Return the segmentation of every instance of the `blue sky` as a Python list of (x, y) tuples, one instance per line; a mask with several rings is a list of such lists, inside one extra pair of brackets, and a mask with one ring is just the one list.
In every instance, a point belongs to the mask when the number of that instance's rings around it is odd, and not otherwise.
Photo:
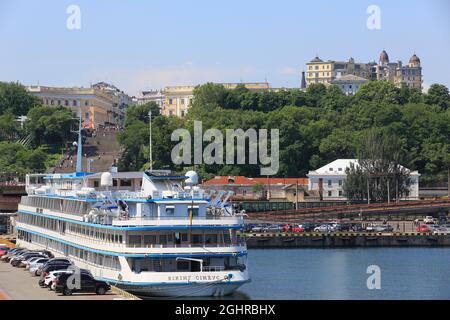
[[(273, 87), (297, 87), (300, 82), (300, 73), (305, 67), (305, 63), (318, 54), (323, 59), (346, 60), (350, 57), (362, 62), (377, 60), (381, 50), (385, 48), (392, 61), (401, 60), (405, 63), (415, 51), (422, 61), (425, 86), (435, 83), (442, 83), (450, 87), (450, 2), (445, 0), (389, 0), (348, 0), (336, 1), (316, 0), (312, 1), (288, 0), (269, 1), (263, 0), (220, 1), (204, 0), (139, 1), (99, 0), (42, 0), (38, 1), (0, 0), (0, 81), (19, 81), (25, 85), (34, 84), (64, 86), (87, 86), (98, 81), (111, 82), (131, 94), (137, 94), (140, 90), (175, 85), (196, 84), (208, 81), (225, 82), (252, 82), (268, 80)], [(67, 8), (72, 3), (81, 8), (81, 30), (70, 30), (66, 28)], [(369, 30), (366, 25), (368, 6), (373, 4), (381, 8), (381, 30)]]

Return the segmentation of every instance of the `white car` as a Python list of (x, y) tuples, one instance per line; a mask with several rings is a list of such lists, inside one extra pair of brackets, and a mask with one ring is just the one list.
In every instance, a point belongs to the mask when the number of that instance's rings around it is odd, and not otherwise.
[(332, 227), (332, 226), (324, 224), (322, 225), (321, 225), (315, 228), (314, 229), (315, 232), (330, 232), (334, 231)]
[(435, 219), (431, 216), (426, 216), (423, 221), (426, 224), (433, 224), (435, 223)]
[[(51, 290), (55, 290), (56, 283), (55, 285), (53, 281), (54, 280), (55, 280), (58, 275), (72, 273), (75, 271), (73, 269), (69, 269), (67, 270), (58, 270), (52, 271), (45, 277), (44, 282), (45, 286), (49, 288)], [(80, 269), (80, 272), (85, 273), (90, 273), (88, 270), (84, 269)]]

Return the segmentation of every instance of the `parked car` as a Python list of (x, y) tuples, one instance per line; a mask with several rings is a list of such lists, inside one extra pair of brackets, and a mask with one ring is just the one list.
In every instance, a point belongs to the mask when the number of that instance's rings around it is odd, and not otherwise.
[(73, 264), (65, 262), (67, 263), (62, 263), (46, 265), (42, 268), (42, 270), (40, 274), (41, 277), (38, 282), (39, 285), (42, 286), (44, 285), (44, 281), (46, 276), (52, 271), (59, 270), (66, 270)]
[(433, 224), (435, 223), (435, 219), (431, 216), (426, 216), (423, 221), (426, 224)]
[(282, 227), (279, 225), (278, 225), (272, 224), (274, 225), (270, 225), (264, 228), (263, 227), (263, 232), (280, 232), (282, 231)]
[(12, 266), (19, 267), (22, 261), (27, 260), (33, 257), (46, 257), (40, 252), (30, 252), (25, 254), (12, 258), (10, 262)]
[[(44, 285), (50, 289), (50, 290), (54, 290), (56, 285), (55, 283), (52, 289), (53, 280), (55, 280), (59, 275), (66, 274), (73, 274), (75, 270), (71, 269), (66, 269), (68, 270), (59, 270), (51, 271), (44, 279)], [(90, 271), (86, 269), (78, 269), (80, 270), (80, 274), (85, 273), (91, 275)]]
[(46, 256), (44, 255), (40, 255), (34, 256), (33, 254), (33, 256), (26, 258), (28, 259), (23, 259), (19, 262), (17, 266), (21, 268), (25, 268), (30, 262), (31, 261), (34, 259), (42, 258), (46, 258)]
[(303, 225), (294, 225), (292, 228), (292, 232), (295, 233), (300, 233), (305, 232), (305, 229), (301, 226)]
[(28, 263), (25, 268), (28, 270), (29, 270), (30, 273), (35, 274), (35, 272), (38, 268), (46, 263), (49, 259), (47, 258), (36, 258), (36, 259)]
[(251, 232), (263, 232), (263, 229), (266, 227), (263, 225), (254, 225), (256, 226), (252, 227)]
[(9, 251), (8, 254), (7, 254), (0, 258), (1, 260), (5, 262), (9, 262), (12, 258), (17, 256), (25, 252), (28, 252), (28, 250), (24, 249), (20, 248), (22, 249), (14, 249)]
[(332, 226), (331, 226), (327, 224), (323, 224), (319, 226), (314, 228), (314, 231), (317, 232), (332, 232), (333, 230)]
[(360, 225), (362, 224), (355, 223), (354, 225), (353, 223), (350, 230), (356, 232), (360, 232), (364, 230), (362, 226)]
[(71, 288), (67, 283), (68, 278), (69, 280), (70, 274), (61, 274), (54, 280), (55, 284), (55, 292), (60, 292), (64, 295), (70, 295), (75, 292), (80, 292), (87, 293), (91, 292), (99, 295), (103, 295), (107, 293), (111, 289), (110, 285), (106, 282), (97, 280), (89, 274), (82, 273), (80, 281), (80, 288)]
[(288, 224), (286, 224), (282, 226), (282, 232), (291, 232), (292, 230), (292, 225)]
[(4, 256), (4, 255), (8, 254), (8, 253), (10, 250), (10, 248), (6, 247), (1, 247), (0, 250), (0, 257)]
[(370, 224), (366, 227), (366, 231), (371, 232), (391, 232), (393, 231), (393, 227), (391, 225), (387, 224)]
[(306, 222), (299, 225), (302, 229), (304, 229), (305, 232), (310, 232), (314, 230), (314, 228), (318, 226), (318, 225), (311, 222)]
[(420, 224), (416, 227), (416, 231), (419, 232), (429, 232), (431, 231), (430, 227), (426, 224)]

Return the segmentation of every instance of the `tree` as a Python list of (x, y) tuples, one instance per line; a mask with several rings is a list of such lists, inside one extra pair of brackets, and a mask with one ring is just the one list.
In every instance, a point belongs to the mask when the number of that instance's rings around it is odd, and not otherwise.
[(26, 115), (31, 108), (40, 103), (40, 99), (29, 94), (26, 90), (21, 84), (12, 82), (8, 83), (4, 82), (0, 82), (0, 114), (2, 114), (8, 110), (15, 116)]
[(444, 109), (448, 109), (450, 106), (450, 96), (448, 88), (443, 85), (437, 84), (432, 84), (429, 89), (427, 94), (425, 100), (427, 104), (435, 104), (439, 106)]
[(16, 120), (14, 114), (10, 111), (12, 110), (8, 110), (2, 115), (0, 115), (0, 141), (5, 140), (11, 141), (17, 138), (17, 134), (19, 131), (19, 126)]
[(158, 105), (154, 102), (153, 101), (140, 105), (136, 105), (130, 106), (126, 109), (125, 116), (125, 125), (130, 124), (136, 121), (141, 121), (148, 124), (149, 118), (148, 114), (151, 109), (152, 114), (152, 118), (156, 117), (160, 115), (160, 109)]
[(28, 118), (25, 125), (27, 132), (32, 135), (33, 145), (36, 146), (43, 144), (47, 144), (55, 147), (64, 145), (66, 142), (74, 139), (74, 135), (70, 130), (75, 127), (77, 120), (72, 112), (68, 109), (64, 107), (59, 107), (39, 106), (31, 109), (28, 114)]
[(375, 129), (372, 129), (367, 131), (363, 137), (360, 149), (358, 155), (359, 159), (357, 165), (350, 166), (347, 170), (346, 168), (347, 178), (343, 185), (344, 191), (347, 197), (352, 200), (361, 200), (363, 194), (366, 199), (377, 201), (386, 201), (389, 199), (399, 199), (408, 195), (409, 189), (411, 182), (409, 171), (401, 165), (404, 153), (403, 142), (398, 137), (391, 135), (384, 131)]

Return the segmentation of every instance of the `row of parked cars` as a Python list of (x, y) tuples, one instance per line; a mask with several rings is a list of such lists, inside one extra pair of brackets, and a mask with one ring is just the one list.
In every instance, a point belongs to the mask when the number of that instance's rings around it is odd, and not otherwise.
[[(31, 275), (40, 277), (38, 281), (39, 286), (66, 295), (71, 295), (75, 292), (86, 293), (95, 293), (99, 295), (104, 295), (111, 289), (110, 285), (106, 282), (95, 279), (88, 269), (80, 269), (75, 266), (71, 260), (65, 257), (54, 257), (51, 252), (44, 250), (29, 250), (22, 248), (17, 248), (11, 249), (4, 247), (0, 247), (0, 260), (6, 263), (10, 263), (13, 267), (23, 268), (28, 271)], [(78, 273), (79, 278), (75, 280), (74, 273)]]
[(268, 233), (287, 232), (297, 233), (308, 232), (324, 232), (328, 233), (335, 232), (364, 232), (362, 231), (371, 232), (393, 232), (393, 227), (386, 223), (382, 224), (369, 224), (364, 229), (360, 223), (349, 223), (327, 222), (316, 223), (308, 222), (299, 224), (250, 224), (246, 225), (245, 230), (247, 232), (259, 233), (264, 232)]

